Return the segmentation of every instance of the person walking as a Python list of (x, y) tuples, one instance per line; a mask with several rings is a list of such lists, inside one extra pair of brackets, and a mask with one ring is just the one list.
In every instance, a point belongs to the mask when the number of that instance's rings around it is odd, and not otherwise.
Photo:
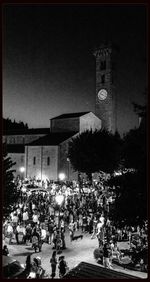
[(56, 274), (56, 270), (57, 260), (56, 255), (56, 251), (53, 251), (52, 257), (50, 259), (51, 267), (52, 271), (51, 276), (53, 280)]

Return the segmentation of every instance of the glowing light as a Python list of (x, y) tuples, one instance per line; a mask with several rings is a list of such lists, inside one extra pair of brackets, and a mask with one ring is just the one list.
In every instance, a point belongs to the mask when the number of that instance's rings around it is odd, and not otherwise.
[(62, 195), (58, 195), (55, 197), (57, 204), (61, 206), (61, 204), (62, 204), (64, 200), (64, 196)]
[(24, 167), (20, 167), (20, 171), (22, 174), (25, 170), (25, 168)]
[(51, 186), (54, 191), (56, 188), (56, 184), (54, 183), (53, 182), (52, 186)]
[(23, 194), (24, 193), (27, 191), (26, 187), (23, 186), (21, 190), (22, 190)]
[(46, 181), (47, 177), (46, 175), (42, 175), (42, 180), (45, 181)]
[(62, 182), (66, 177), (66, 175), (64, 173), (60, 173), (59, 176), (59, 178)]

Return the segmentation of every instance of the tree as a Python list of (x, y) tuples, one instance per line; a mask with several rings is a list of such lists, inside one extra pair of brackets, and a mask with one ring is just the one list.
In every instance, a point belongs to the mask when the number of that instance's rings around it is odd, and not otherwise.
[(129, 131), (124, 138), (123, 147), (123, 152), (124, 166), (128, 168), (134, 168), (138, 170), (145, 170), (146, 168), (146, 157), (147, 151), (146, 153), (147, 146), (146, 141), (146, 132), (142, 129), (144, 128), (139, 127), (138, 129), (134, 129)]
[(142, 120), (138, 128), (130, 130), (124, 137), (123, 141), (122, 152), (122, 156), (124, 168), (133, 169), (128, 172), (117, 177), (113, 177), (108, 181), (108, 185), (116, 187), (116, 199), (114, 209), (112, 216), (114, 220), (119, 222), (123, 221), (129, 224), (137, 222), (136, 221), (140, 222), (147, 218), (147, 150), (146, 152), (147, 147), (146, 140), (147, 142), (146, 131), (146, 107), (134, 104), (134, 108), (136, 112), (142, 119)]
[(16, 203), (17, 200), (19, 196), (19, 191), (18, 193), (17, 188), (14, 182), (13, 183), (14, 177), (13, 172), (16, 171), (12, 169), (12, 168), (15, 163), (12, 161), (10, 157), (8, 157), (4, 149), (3, 152), (3, 216), (8, 216), (13, 209), (13, 204)]
[(93, 132), (87, 130), (71, 140), (69, 144), (68, 156), (75, 171), (83, 172), (87, 174), (91, 181), (91, 174), (99, 171), (103, 171), (107, 173), (111, 173), (118, 167), (120, 158), (121, 139), (118, 133), (114, 134), (114, 135), (109, 132), (105, 130), (96, 130)]
[(4, 117), (3, 119), (3, 128), (4, 132), (8, 131), (9, 130), (18, 130), (16, 131), (23, 130), (27, 130), (28, 128), (27, 122), (25, 125), (22, 121), (21, 123), (21, 121), (17, 122), (15, 120), (12, 122), (13, 121), (9, 118), (5, 119)]
[(147, 196), (146, 189), (143, 187), (146, 187), (145, 183), (143, 183), (143, 177), (138, 171), (134, 171), (130, 172), (130, 171), (126, 173), (115, 177), (112, 177), (107, 183), (107, 185), (111, 186), (115, 186), (116, 199), (115, 202), (113, 210), (111, 212), (110, 216), (114, 221), (115, 222), (121, 224), (123, 220), (123, 225), (127, 224), (131, 225), (132, 224), (136, 224), (138, 221), (139, 225), (147, 216)]

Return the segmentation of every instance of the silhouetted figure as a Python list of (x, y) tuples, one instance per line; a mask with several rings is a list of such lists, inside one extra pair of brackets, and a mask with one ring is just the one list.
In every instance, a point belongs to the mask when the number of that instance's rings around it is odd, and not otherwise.
[(51, 275), (52, 279), (55, 277), (56, 273), (57, 257), (56, 259), (56, 251), (53, 251), (52, 257), (50, 259), (51, 267), (52, 271)]

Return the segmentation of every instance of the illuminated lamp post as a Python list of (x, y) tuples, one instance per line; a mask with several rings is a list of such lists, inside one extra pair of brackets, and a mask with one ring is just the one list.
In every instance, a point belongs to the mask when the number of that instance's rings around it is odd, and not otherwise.
[(25, 171), (25, 168), (24, 167), (20, 167), (20, 169), (19, 169), (21, 173), (21, 179), (25, 178), (23, 176), (25, 175), (23, 175)]
[[(61, 193), (60, 195), (56, 195), (55, 199), (57, 204), (58, 204), (59, 211), (58, 216), (58, 228), (60, 237), (61, 239), (61, 233), (60, 218), (60, 211), (62, 204), (64, 200), (64, 197)], [(61, 253), (60, 248), (58, 252), (59, 253)]]
[(61, 172), (63, 173), (59, 173), (59, 180), (62, 181), (66, 178), (66, 177), (65, 173)]
[(68, 170), (68, 182), (70, 179), (70, 160), (71, 159), (67, 158)]
[(61, 193), (60, 195), (56, 195), (55, 199), (57, 204), (58, 204), (59, 209), (58, 220), (58, 226), (60, 230), (60, 211), (62, 204), (64, 200), (64, 197)]

